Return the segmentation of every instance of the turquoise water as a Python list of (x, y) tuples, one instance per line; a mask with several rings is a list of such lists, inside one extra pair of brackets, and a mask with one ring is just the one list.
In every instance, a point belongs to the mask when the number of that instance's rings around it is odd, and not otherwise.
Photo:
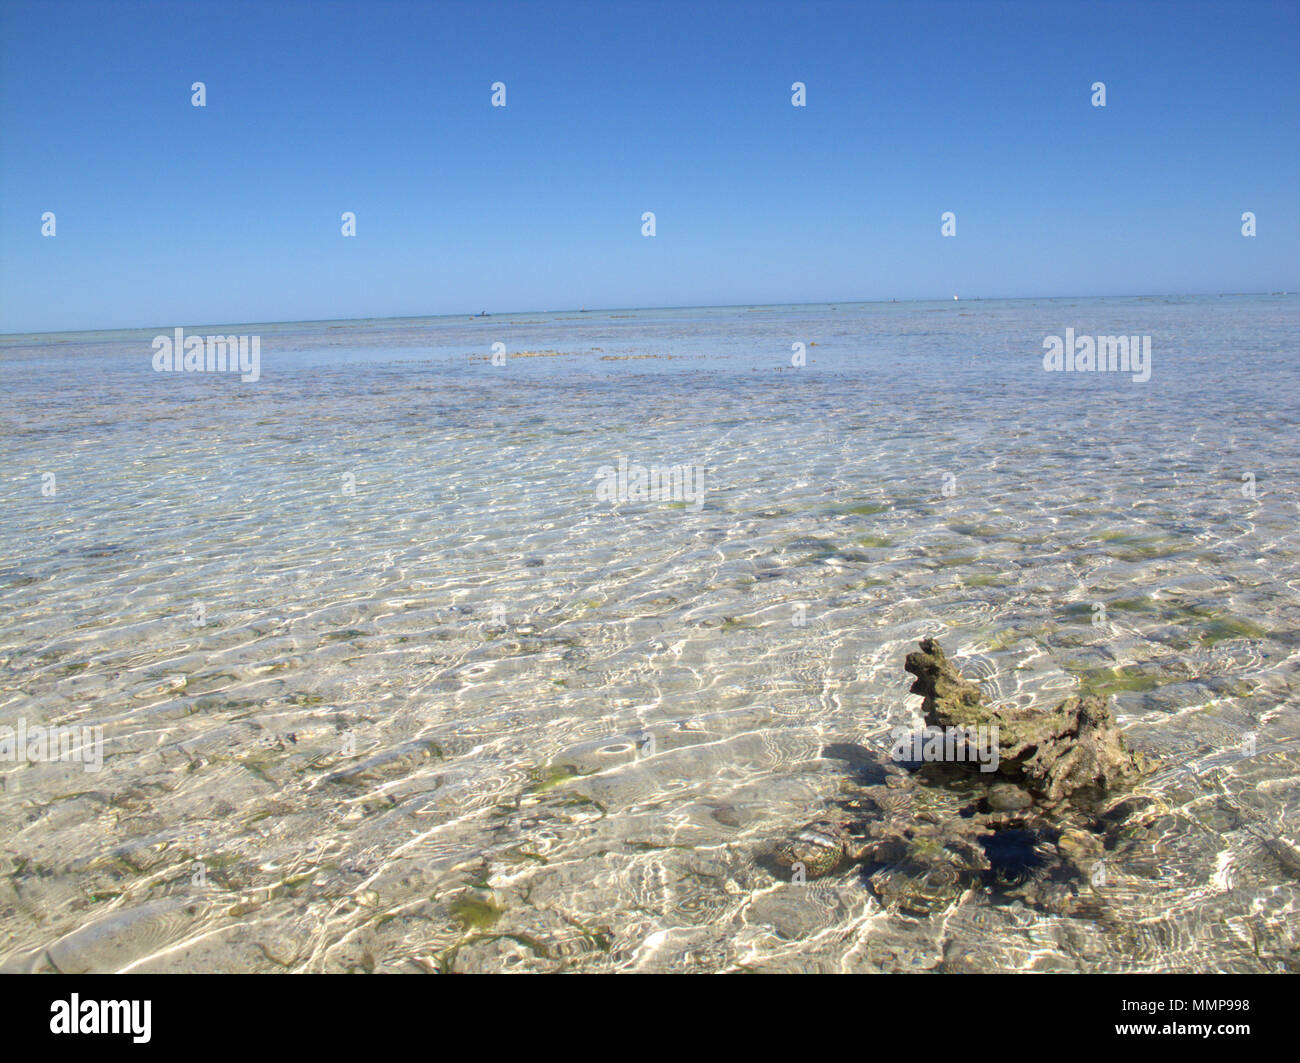
[[(189, 328), (260, 336), (261, 377), (153, 372), (151, 339), (172, 329), (0, 339), (0, 722), (103, 727), (103, 770), (72, 763), (0, 762), (0, 968), (76, 970), (1295, 970), (1300, 886), (1255, 833), (1297, 841), (1300, 617), (1300, 380), (1294, 295), (703, 308)], [(855, 763), (885, 756), (891, 729), (918, 719), (902, 656), (933, 633), (1004, 703), (1050, 704), (1083, 686), (1108, 694), (1132, 745), (1161, 758), (1147, 789), (1165, 811), (1109, 860), (1100, 919), (1055, 916), (973, 892), (942, 917), (915, 918), (884, 909), (852, 868), (806, 887), (778, 881), (755, 856), (853, 786)], [(1066, 332), (1151, 336), (1151, 375), (1044, 372), (1043, 339)], [(600, 497), (602, 471), (620, 464), (703, 469), (704, 501)]]

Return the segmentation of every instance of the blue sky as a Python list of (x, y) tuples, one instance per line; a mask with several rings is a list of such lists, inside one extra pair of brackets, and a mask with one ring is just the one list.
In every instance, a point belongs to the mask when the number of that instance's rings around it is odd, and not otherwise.
[[(548, 309), (928, 298), (1271, 291), (1300, 289), (1300, 3), (1284, 3), (793, 3), (404, 3), (376, 0), (359, 3), (0, 3), (0, 332)], [(807, 83), (807, 108), (791, 107), (792, 82)], [(940, 236), (941, 212), (957, 213), (957, 236)], [(206, 82), (207, 107), (191, 107), (191, 82)], [(340, 235), (342, 211), (357, 213), (357, 237)], [(492, 82), (507, 83), (507, 107), (490, 106)], [(1091, 83), (1106, 82), (1107, 107), (1091, 107)], [(1255, 211), (1259, 235), (1242, 237), (1240, 215)], [(56, 212), (57, 236), (41, 237), (42, 212)], [(641, 212), (656, 212), (656, 237), (641, 236)]]

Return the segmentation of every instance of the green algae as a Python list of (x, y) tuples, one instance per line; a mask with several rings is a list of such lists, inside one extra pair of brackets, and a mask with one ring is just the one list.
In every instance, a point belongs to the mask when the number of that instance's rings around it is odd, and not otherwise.
[(993, 526), (981, 524), (957, 523), (948, 525), (949, 530), (964, 536), (982, 538), (997, 538), (999, 529)]
[(1227, 640), (1261, 638), (1267, 635), (1267, 630), (1246, 619), (1228, 616), (1212, 618), (1203, 624), (1198, 637), (1200, 642), (1207, 645), (1213, 645)]
[(1105, 554), (1118, 560), (1133, 562), (1172, 556), (1186, 549), (1187, 543), (1178, 538), (1164, 535), (1142, 535), (1118, 532), (1106, 532), (1097, 536), (1107, 547)]
[(541, 794), (546, 793), (576, 778), (580, 778), (580, 774), (572, 765), (552, 765), (545, 768), (535, 769), (529, 773), (531, 784), (527, 791), (533, 794)]
[(938, 557), (933, 559), (934, 567), (941, 568), (951, 568), (974, 564), (982, 560), (978, 555), (970, 554), (961, 554), (959, 555), (949, 555)]
[(490, 929), (504, 915), (504, 910), (492, 900), (466, 894), (452, 900), (449, 905), (450, 913), (462, 926), (467, 931)]
[(1163, 686), (1169, 681), (1169, 677), (1148, 671), (1139, 671), (1131, 666), (1105, 667), (1084, 667), (1068, 662), (1064, 667), (1079, 679), (1081, 696), (1095, 695), (1104, 699), (1119, 693), (1145, 693)]
[(545, 865), (549, 863), (548, 858), (538, 853), (528, 850), (520, 848), (516, 848), (508, 851), (504, 854), (507, 859), (516, 864), (521, 864), (530, 861)]
[(983, 641), (986, 648), (989, 652), (998, 652), (1009, 648), (1019, 642), (1025, 637), (1023, 633), (1014, 628), (996, 632), (986, 637)]
[(1119, 599), (1107, 604), (1107, 608), (1116, 611), (1142, 613), (1156, 613), (1160, 611), (1158, 604), (1148, 597)]

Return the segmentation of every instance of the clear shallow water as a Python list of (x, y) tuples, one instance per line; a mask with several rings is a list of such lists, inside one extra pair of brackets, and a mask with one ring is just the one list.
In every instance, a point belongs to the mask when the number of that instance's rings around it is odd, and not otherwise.
[[(152, 372), (150, 331), (0, 339), (0, 723), (102, 725), (104, 767), (0, 762), (0, 968), (26, 970), (1296, 970), (1300, 883), (1247, 828), (1300, 841), (1300, 533), (1300, 383), (1296, 297), (1216, 297), (626, 311), (223, 328), (262, 336), (262, 379)], [(934, 633), (1001, 701), (1050, 705), (1082, 685), (1108, 693), (1132, 745), (1163, 759), (1146, 786), (1163, 810), (1108, 860), (1099, 918), (1055, 917), (976, 892), (946, 914), (918, 919), (883, 910), (853, 869), (803, 887), (777, 881), (756, 859), (765, 846), (819, 814), (888, 750), (891, 729), (919, 719), (902, 658), (921, 636)], [(1153, 376), (1044, 373), (1041, 341), (1065, 331), (1152, 335)], [(619, 461), (705, 466), (704, 506), (597, 500), (598, 469)], [(810, 343), (806, 367), (789, 366), (793, 342)]]

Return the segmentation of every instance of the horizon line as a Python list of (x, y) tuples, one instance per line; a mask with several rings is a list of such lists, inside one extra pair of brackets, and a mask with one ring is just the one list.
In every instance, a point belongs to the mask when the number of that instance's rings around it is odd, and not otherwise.
[[(681, 304), (665, 306), (625, 306), (584, 308), (528, 309), (474, 313), (465, 311), (436, 314), (404, 314), (369, 317), (294, 319), (216, 323), (206, 322), (199, 325), (148, 325), (62, 330), (20, 331), (0, 331), (0, 338), (13, 338), (123, 332), (142, 332), (158, 328), (229, 328), (236, 325), (263, 325), (330, 324), (372, 321), (403, 321), (461, 317), (478, 320), (527, 314), (606, 313), (627, 311), (640, 312), (657, 310), (746, 309), (770, 307), (806, 307), (848, 305), (887, 305), (891, 303), (949, 303), (945, 297), (851, 300), (827, 300), (815, 302), (711, 304)], [(991, 302), (1078, 299), (1128, 299), (1263, 296), (1286, 296), (1300, 293), (1285, 291), (1254, 291), (1250, 292), (1154, 292), (1133, 294), (1067, 295), (969, 296), (966, 302)], [(959, 294), (954, 294), (951, 302), (960, 302)]]

